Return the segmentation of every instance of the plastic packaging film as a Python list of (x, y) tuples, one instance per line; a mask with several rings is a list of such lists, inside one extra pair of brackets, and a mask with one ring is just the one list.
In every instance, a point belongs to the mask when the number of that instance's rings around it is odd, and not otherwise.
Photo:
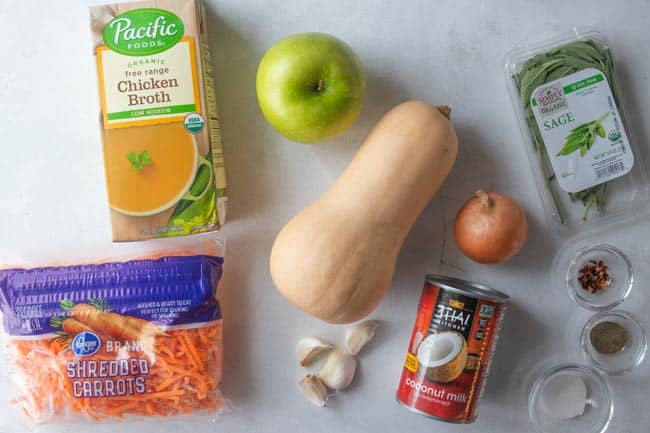
[(212, 418), (227, 406), (220, 393), (223, 353), (221, 308), (216, 296), (217, 286), (221, 277), (223, 260), (214, 242), (211, 255), (206, 247), (189, 250), (162, 253), (153, 258), (71, 266), (4, 269), (0, 271), (0, 307), (4, 317), (3, 344), (8, 355), (8, 371), (19, 392), (11, 401), (32, 423), (106, 420), (177, 415), (200, 415)]

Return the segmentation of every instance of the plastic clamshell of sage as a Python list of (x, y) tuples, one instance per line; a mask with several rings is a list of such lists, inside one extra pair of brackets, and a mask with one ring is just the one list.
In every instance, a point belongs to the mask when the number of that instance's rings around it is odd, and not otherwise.
[(512, 50), (506, 57), (506, 73), (511, 97), (517, 116), (531, 167), (550, 225), (561, 235), (569, 235), (609, 223), (626, 215), (638, 212), (641, 205), (635, 197), (648, 197), (648, 177), (646, 168), (639, 155), (625, 110), (625, 100), (620, 90), (611, 44), (598, 28), (574, 28), (569, 32), (536, 44), (529, 44)]

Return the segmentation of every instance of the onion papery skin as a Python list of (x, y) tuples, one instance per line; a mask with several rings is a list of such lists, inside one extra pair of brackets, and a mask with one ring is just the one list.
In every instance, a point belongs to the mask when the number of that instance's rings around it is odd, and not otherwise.
[(526, 215), (522, 207), (510, 197), (497, 193), (479, 190), (460, 210), (456, 216), (454, 224), (454, 233), (457, 247), (469, 258), (477, 262), (487, 264), (496, 264), (506, 262), (521, 250), (526, 240), (528, 227)]

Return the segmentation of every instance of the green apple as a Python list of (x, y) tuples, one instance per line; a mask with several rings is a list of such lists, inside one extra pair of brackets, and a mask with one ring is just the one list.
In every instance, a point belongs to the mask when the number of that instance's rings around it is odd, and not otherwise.
[(279, 41), (268, 50), (262, 59), (257, 71), (256, 88), (259, 105), (267, 121), (281, 134), (292, 140), (304, 143), (312, 143), (336, 136), (344, 131), (355, 122), (361, 109), (365, 88), (365, 71), (360, 59), (346, 43), (331, 35), (320, 33), (304, 33), (290, 36)]

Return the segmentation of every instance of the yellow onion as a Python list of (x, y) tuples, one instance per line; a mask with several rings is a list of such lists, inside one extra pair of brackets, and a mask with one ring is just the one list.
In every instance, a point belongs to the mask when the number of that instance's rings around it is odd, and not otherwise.
[(505, 262), (515, 255), (521, 248), (525, 242), (527, 234), (527, 220), (524, 210), (515, 200), (501, 194), (479, 190), (474, 195), (460, 210), (456, 216), (454, 224), (454, 233), (457, 245), (464, 254), (471, 259), (481, 263), (492, 264)]

